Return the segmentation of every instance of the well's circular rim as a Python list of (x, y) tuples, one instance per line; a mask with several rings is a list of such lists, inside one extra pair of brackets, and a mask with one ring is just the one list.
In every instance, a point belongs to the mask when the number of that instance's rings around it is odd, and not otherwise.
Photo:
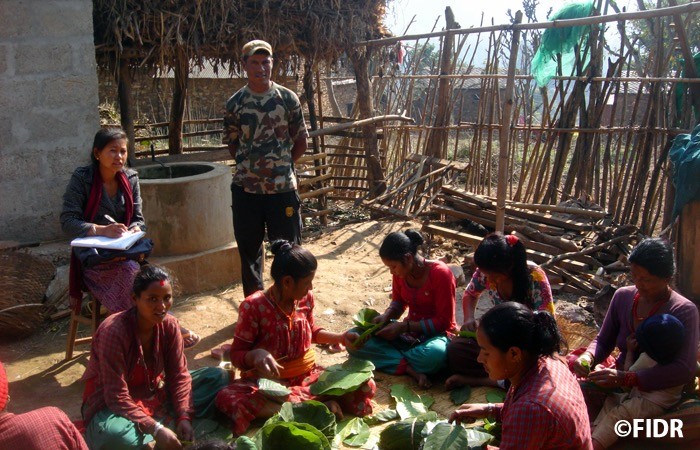
[[(189, 176), (174, 178), (169, 178), (147, 179), (139, 177), (139, 182), (141, 185), (172, 184), (176, 184), (220, 177), (225, 174), (231, 175), (231, 171), (230, 167), (224, 164), (207, 162), (186, 162), (164, 163), (166, 167), (181, 166), (205, 166), (210, 167), (213, 169), (200, 174)], [(141, 166), (133, 168), (138, 172), (143, 169), (158, 168), (162, 166), (159, 164), (150, 164)]]

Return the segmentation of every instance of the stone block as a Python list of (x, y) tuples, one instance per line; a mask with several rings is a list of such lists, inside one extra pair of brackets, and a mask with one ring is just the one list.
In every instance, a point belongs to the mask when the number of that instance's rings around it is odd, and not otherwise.
[(72, 67), (72, 50), (70, 44), (46, 41), (42, 43), (22, 44), (17, 45), (15, 58), (16, 70), (16, 75), (42, 74), (53, 73), (64, 73), (69, 72)]
[(29, 35), (31, 31), (29, 24), (31, 24), (33, 17), (36, 13), (33, 8), (35, 2), (19, 0), (2, 0), (0, 3), (0, 41), (3, 38), (14, 38), (23, 35)]
[(40, 13), (34, 15), (32, 22), (32, 29), (37, 31), (37, 36), (42, 36), (58, 38), (64, 37), (93, 35), (92, 1), (86, 0), (76, 0), (74, 1), (46, 1), (36, 10)]
[(66, 109), (60, 110), (39, 110), (35, 109), (25, 115), (26, 127), (34, 144), (41, 143), (45, 145), (49, 148), (54, 148), (56, 139), (63, 139), (70, 138), (75, 135), (76, 123), (83, 118), (78, 114)]
[(73, 44), (73, 56), (74, 74), (86, 75), (90, 77), (90, 81), (96, 85), (97, 85), (97, 69), (95, 53), (95, 48), (92, 36), (80, 42)]
[(0, 78), (0, 109), (7, 111), (16, 111), (13, 115), (17, 121), (22, 119), (22, 113), (17, 114), (17, 111), (24, 111), (36, 105), (38, 97), (38, 91), (39, 85), (35, 80), (14, 78)]
[(68, 76), (61, 75), (48, 78), (42, 81), (40, 98), (43, 107), (52, 108), (63, 108), (67, 106), (78, 105), (87, 105), (97, 101), (97, 93), (96, 78), (91, 79), (86, 76)]
[(3, 195), (8, 198), (13, 198), (6, 189), (5, 182), (20, 182), (27, 183), (27, 180), (33, 180), (38, 179), (43, 176), (46, 166), (46, 160), (43, 155), (30, 151), (25, 148), (19, 148), (17, 153), (11, 154), (3, 154), (0, 160), (0, 173), (2, 173), (3, 185)]

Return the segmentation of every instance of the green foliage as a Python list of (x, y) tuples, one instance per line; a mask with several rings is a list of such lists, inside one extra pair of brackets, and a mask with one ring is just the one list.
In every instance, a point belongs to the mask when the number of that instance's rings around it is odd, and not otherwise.
[(311, 425), (324, 434), (329, 441), (333, 440), (336, 434), (336, 419), (334, 414), (321, 402), (311, 400), (299, 403), (286, 402), (282, 406), (279, 413), (267, 420), (265, 424), (272, 424), (282, 422), (294, 422), (303, 423)]
[(260, 392), (264, 395), (271, 397), (284, 397), (288, 396), (291, 392), (288, 388), (281, 384), (271, 380), (263, 378), (258, 380), (258, 387)]
[(368, 328), (374, 326), (373, 320), (381, 314), (379, 312), (371, 308), (364, 308), (359, 310), (357, 314), (353, 318), (353, 322), (357, 328), (362, 329), (359, 331), (364, 331)]
[(462, 450), (469, 447), (469, 442), (466, 428), (459, 425), (454, 426), (448, 423), (443, 422), (436, 425), (429, 433), (425, 439), (423, 450)]
[(295, 422), (277, 422), (264, 425), (253, 438), (255, 444), (258, 449), (262, 449), (283, 448), (287, 450), (331, 450), (331, 446), (326, 436), (313, 426), (308, 424)]
[(438, 420), (438, 416), (434, 411), (429, 413), (388, 425), (380, 434), (380, 438), (378, 446), (380, 450), (419, 450), (423, 441), (423, 430), (429, 422), (434, 422)]
[(459, 388), (453, 389), (450, 393), (450, 398), (455, 405), (461, 405), (465, 403), (469, 399), (471, 395), (471, 388), (468, 384), (464, 386)]
[(457, 332), (457, 336), (459, 337), (470, 338), (476, 338), (476, 332), (467, 330), (462, 330)]
[(369, 361), (364, 360), (357, 358), (351, 358), (342, 364), (332, 365), (326, 369), (315, 383), (310, 386), (311, 393), (315, 395), (326, 395), (339, 396), (354, 391), (373, 376), (374, 365)]
[(236, 450), (259, 450), (254, 441), (250, 438), (246, 436), (241, 436), (237, 438), (234, 444)]
[(502, 403), (504, 402), (506, 393), (504, 391), (498, 390), (495, 390), (487, 392), (486, 397), (487, 402), (492, 403)]
[(370, 429), (367, 423), (360, 418), (353, 418), (341, 422), (338, 426), (338, 434), (335, 443), (343, 442), (346, 445), (353, 447), (361, 447), (366, 443), (370, 436)]
[(395, 400), (397, 404), (396, 409), (399, 415), (402, 420), (412, 417), (416, 417), (426, 413), (428, 409), (423, 402), (421, 397), (404, 384), (397, 384), (391, 386), (391, 395)]
[(398, 412), (394, 409), (386, 409), (375, 414), (368, 416), (366, 416), (362, 419), (369, 425), (374, 425), (394, 420), (399, 418)]

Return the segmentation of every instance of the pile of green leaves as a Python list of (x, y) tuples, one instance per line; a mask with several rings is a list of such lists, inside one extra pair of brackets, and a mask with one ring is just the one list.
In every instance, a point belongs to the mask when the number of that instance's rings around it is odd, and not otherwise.
[(310, 392), (315, 395), (323, 395), (340, 396), (346, 393), (355, 391), (364, 383), (373, 376), (373, 371), (375, 367), (372, 362), (358, 358), (350, 357), (348, 360), (341, 364), (332, 365), (325, 369), (317, 381), (310, 386)]

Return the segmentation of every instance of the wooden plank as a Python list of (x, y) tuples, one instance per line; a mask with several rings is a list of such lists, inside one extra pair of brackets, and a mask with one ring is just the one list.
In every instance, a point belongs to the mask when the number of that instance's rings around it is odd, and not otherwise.
[[(477, 236), (449, 229), (449, 228), (426, 224), (423, 226), (423, 230), (430, 231), (435, 231), (436, 233), (468, 244), (477, 246), (484, 238)], [(548, 261), (553, 256), (530, 249), (526, 249), (527, 254), (529, 259), (539, 264)], [(581, 262), (565, 260), (560, 262), (558, 265), (568, 270), (577, 271), (587, 271), (587, 266)]]
[(299, 194), (300, 199), (303, 199), (316, 197), (326, 193), (334, 191), (335, 187), (333, 186), (329, 186), (302, 193)]
[(465, 170), (470, 167), (470, 164), (449, 160), (431, 157), (426, 157), (425, 155), (415, 154), (409, 154), (405, 159), (412, 162), (418, 163), (425, 159), (427, 165), (433, 166), (444, 167), (448, 165), (455, 169), (460, 170)]
[[(454, 209), (474, 215), (493, 222), (493, 226), (489, 225), (491, 228), (495, 228), (495, 211), (479, 208), (478, 206), (453, 198), (449, 198), (443, 197), (445, 201), (449, 203)], [(506, 214), (506, 224), (505, 224), (507, 232), (513, 231), (512, 226), (516, 224), (522, 226), (527, 225), (543, 233), (554, 235), (561, 235), (564, 233), (564, 229), (545, 224), (535, 222), (531, 222)]]
[[(569, 219), (562, 219), (555, 217), (550, 214), (546, 214), (528, 211), (512, 207), (512, 206), (506, 203), (506, 212), (510, 215), (526, 219), (536, 222), (543, 223), (565, 229), (579, 231), (587, 231), (592, 229), (592, 225), (590, 224)], [(452, 194), (457, 195), (477, 204), (483, 208), (495, 210), (495, 203), (488, 198), (464, 191), (453, 186), (444, 186), (443, 190)]]
[(315, 172), (328, 169), (332, 167), (327, 164), (323, 165), (316, 166), (312, 165), (305, 165), (300, 167), (296, 167), (297, 176), (301, 177), (316, 176), (315, 174), (306, 174), (303, 172)]
[(333, 174), (332, 173), (328, 173), (323, 175), (311, 178), (305, 178), (298, 181), (298, 186), (300, 187), (309, 185), (326, 180), (330, 178), (332, 178)]
[(316, 160), (322, 159), (327, 157), (329, 155), (326, 153), (318, 153), (316, 154), (306, 153), (300, 157), (295, 163), (296, 164), (300, 164)]
[(406, 215), (401, 210), (384, 205), (379, 204), (377, 205), (370, 205), (369, 208), (378, 212), (396, 216), (403, 218), (410, 218)]

